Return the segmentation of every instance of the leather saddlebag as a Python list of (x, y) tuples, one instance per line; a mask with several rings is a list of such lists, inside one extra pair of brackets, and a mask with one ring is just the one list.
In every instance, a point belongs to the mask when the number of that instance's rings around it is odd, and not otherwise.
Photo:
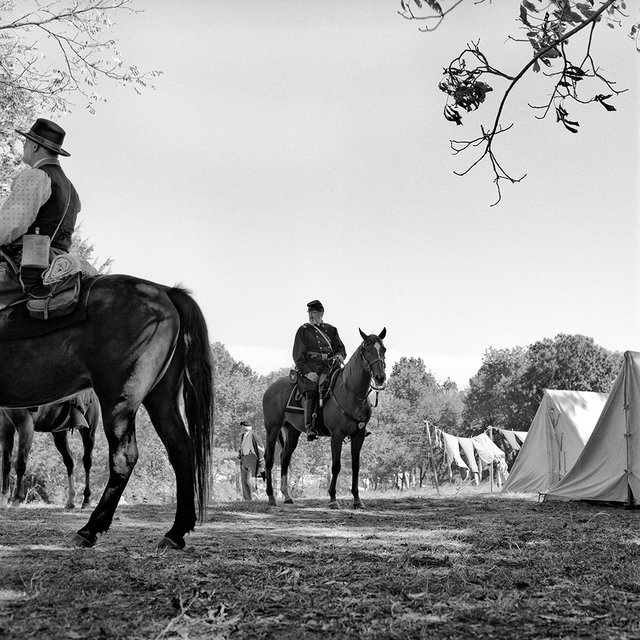
[(81, 274), (76, 272), (69, 278), (51, 286), (42, 286), (29, 292), (29, 298), (27, 301), (27, 308), (29, 313), (32, 318), (45, 320), (51, 318), (67, 315), (73, 311), (79, 299)]

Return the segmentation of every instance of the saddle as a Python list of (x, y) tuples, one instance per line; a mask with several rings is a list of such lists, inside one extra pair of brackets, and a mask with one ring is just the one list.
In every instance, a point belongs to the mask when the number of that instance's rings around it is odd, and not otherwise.
[(35, 319), (45, 320), (71, 314), (74, 310), (80, 298), (81, 284), (81, 273), (78, 272), (50, 285), (39, 286), (29, 291), (26, 305), (30, 316)]
[[(300, 390), (297, 380), (298, 372), (295, 370), (291, 370), (289, 376), (290, 381), (294, 383), (290, 393), (285, 407), (285, 411), (289, 411), (295, 413), (303, 413), (303, 398), (304, 394)], [(320, 378), (319, 395), (320, 400), (318, 410), (319, 415), (321, 414), (323, 405), (335, 385), (337, 376), (341, 369), (340, 367), (336, 367), (327, 374), (322, 374)]]

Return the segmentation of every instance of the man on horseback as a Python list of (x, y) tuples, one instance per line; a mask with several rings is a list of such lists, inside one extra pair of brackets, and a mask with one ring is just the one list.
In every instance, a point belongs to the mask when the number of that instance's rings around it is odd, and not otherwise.
[[(50, 238), (50, 258), (69, 251), (78, 213), (81, 207), (78, 193), (60, 166), (59, 156), (71, 156), (62, 147), (66, 133), (57, 123), (39, 117), (28, 132), (16, 131), (24, 137), (23, 162), (29, 166), (15, 177), (10, 194), (0, 208), (0, 293), (23, 290), (19, 271), (22, 260), (23, 235), (37, 233)], [(92, 266), (85, 262), (82, 271), (93, 274), (97, 272)]]
[(307, 439), (311, 441), (316, 439), (318, 435), (315, 427), (316, 407), (319, 395), (319, 386), (329, 374), (333, 365), (345, 363), (346, 351), (335, 327), (323, 322), (324, 307), (319, 300), (313, 300), (306, 305), (310, 321), (302, 325), (297, 331), (294, 342), (293, 351), (293, 359), (299, 374), (298, 383), (301, 392), (305, 394), (303, 406), (305, 427), (307, 432)]

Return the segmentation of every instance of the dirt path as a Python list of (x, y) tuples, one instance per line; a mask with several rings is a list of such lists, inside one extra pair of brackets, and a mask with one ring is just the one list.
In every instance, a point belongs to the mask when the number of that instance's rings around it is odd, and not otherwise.
[(366, 511), (328, 510), (324, 501), (309, 500), (290, 507), (269, 508), (265, 503), (233, 502), (212, 507), (207, 522), (195, 529), (184, 552), (156, 552), (155, 545), (173, 520), (173, 507), (143, 505), (120, 507), (111, 529), (92, 550), (76, 550), (68, 544), (73, 533), (83, 525), (89, 514), (50, 508), (11, 509), (0, 513), (0, 638), (112, 639), (397, 638), (640, 638), (640, 532), (637, 512), (579, 504), (551, 503), (476, 493), (459, 496), (368, 499)]

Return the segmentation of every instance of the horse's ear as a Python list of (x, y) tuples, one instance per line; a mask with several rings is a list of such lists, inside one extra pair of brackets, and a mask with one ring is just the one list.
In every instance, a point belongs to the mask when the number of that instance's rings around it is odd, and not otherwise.
[(381, 340), (385, 338), (386, 334), (386, 327), (380, 332), (379, 336), (378, 336)]
[(368, 336), (360, 329), (359, 328), (359, 332), (363, 340), (367, 340)]

